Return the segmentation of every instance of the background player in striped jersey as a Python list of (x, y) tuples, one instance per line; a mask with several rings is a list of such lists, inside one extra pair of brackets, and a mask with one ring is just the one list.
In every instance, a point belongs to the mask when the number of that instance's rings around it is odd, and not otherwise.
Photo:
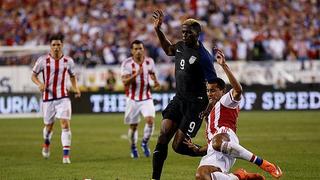
[(225, 92), (226, 88), (225, 83), (222, 79), (218, 78), (207, 84), (207, 92), (208, 98), (212, 100), (215, 104), (209, 115), (206, 130), (208, 145), (201, 148), (199, 148), (191, 143), (190, 139), (186, 139), (185, 143), (190, 147), (192, 147), (195, 152), (202, 153), (199, 151), (207, 151), (207, 155), (202, 158), (196, 174), (196, 179), (207, 180), (254, 180), (265, 179), (264, 177), (256, 173), (249, 173), (242, 169), (240, 169), (233, 173), (229, 173), (229, 171), (235, 162), (236, 158), (244, 159), (257, 165), (265, 171), (269, 173), (274, 177), (277, 178), (281, 177), (282, 173), (279, 167), (255, 155), (240, 145), (236, 134), (238, 114), (239, 114), (239, 104), (241, 99), (242, 89), (241, 85), (236, 79), (226, 63), (225, 57), (221, 50), (217, 50), (216, 59), (218, 63), (222, 68), (227, 76), (232, 87), (232, 89), (226, 93)]
[[(44, 143), (42, 151), (42, 155), (47, 159), (50, 155), (50, 143), (52, 136), (53, 130), (53, 126), (56, 119), (60, 119), (60, 124), (62, 129), (61, 136), (61, 141), (63, 148), (63, 163), (70, 164), (70, 159), (69, 154), (71, 143), (71, 131), (70, 127), (71, 113), (71, 103), (68, 94), (66, 83), (67, 74), (69, 74), (70, 80), (74, 91), (77, 98), (81, 96), (80, 90), (78, 88), (74, 70), (75, 66), (73, 59), (67, 56), (63, 55), (63, 40), (64, 36), (61, 34), (54, 34), (50, 39), (50, 53), (42, 56), (38, 58), (33, 68), (32, 81), (37, 85), (39, 89), (42, 94), (43, 100), (43, 107), (42, 107), (44, 119), (44, 126), (43, 133)], [(39, 81), (38, 77), (39, 72), (43, 74), (43, 81)]]
[(148, 147), (148, 141), (154, 130), (154, 124), (155, 110), (150, 90), (150, 86), (149, 79), (154, 80), (154, 88), (157, 89), (160, 87), (159, 83), (155, 74), (155, 70), (154, 59), (147, 57), (145, 57), (144, 46), (142, 42), (138, 40), (136, 40), (131, 43), (131, 49), (132, 57), (130, 57), (123, 62), (121, 66), (121, 75), (122, 81), (124, 85), (127, 98), (125, 115), (124, 120), (125, 120), (125, 124), (129, 124), (128, 136), (131, 144), (131, 157), (138, 158), (138, 153), (136, 145), (138, 140), (138, 132), (137, 128), (140, 120), (140, 115), (141, 113), (146, 122), (144, 129), (144, 133), (143, 138), (141, 145), (143, 151), (145, 156), (148, 157), (150, 156), (150, 151)]

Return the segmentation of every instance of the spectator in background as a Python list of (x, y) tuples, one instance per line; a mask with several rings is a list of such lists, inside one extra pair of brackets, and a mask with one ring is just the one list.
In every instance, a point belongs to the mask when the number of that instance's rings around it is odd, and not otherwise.
[(103, 50), (103, 55), (104, 63), (107, 65), (112, 65), (117, 64), (117, 61), (114, 55), (114, 53), (111, 47), (109, 46), (105, 46)]
[(238, 40), (237, 49), (237, 57), (236, 59), (242, 60), (246, 60), (247, 57), (248, 47), (247, 43), (245, 42), (244, 41), (241, 37), (239, 41)]
[[(201, 38), (204, 44), (210, 44), (214, 40), (216, 44), (226, 44), (228, 49), (224, 49), (227, 56), (237, 60), (238, 47), (243, 48), (241, 40), (246, 43), (249, 50), (245, 57), (241, 54), (240, 59), (258, 60), (275, 59), (285, 59), (288, 54), (291, 58), (293, 53), (301, 59), (320, 59), (319, 36), (319, 5), (318, 1), (295, 1), (285, 0), (281, 1), (273, 0), (264, 1), (260, 0), (227, 1), (223, 0), (194, 0), (185, 2), (164, 0), (149, 1), (139, 0), (135, 1), (129, 0), (120, 0), (98, 1), (66, 0), (61, 3), (57, 3), (52, 0), (47, 1), (22, 1), (18, 3), (14, 1), (5, 1), (1, 2), (0, 21), (0, 42), (5, 46), (28, 45), (43, 45), (48, 43), (48, 35), (54, 33), (61, 32), (71, 37), (65, 40), (66, 50), (65, 54), (74, 57), (77, 64), (92, 66), (96, 64), (120, 64), (129, 54), (129, 48), (125, 46), (134, 39), (143, 40), (150, 56), (157, 62), (172, 63), (172, 59), (168, 58), (159, 50), (160, 46), (153, 33), (152, 19), (146, 15), (160, 7), (165, 10), (164, 31), (171, 35), (167, 38), (177, 41), (179, 37), (181, 19), (186, 19), (191, 16), (201, 20), (204, 25), (205, 38)], [(289, 53), (285, 50), (276, 52), (276, 57), (271, 56), (275, 48), (267, 45), (275, 38), (269, 35), (269, 31), (278, 33), (277, 41), (283, 41), (286, 48), (301, 34), (305, 35), (299, 43), (306, 43), (306, 53), (295, 51)], [(12, 62), (0, 64), (31, 64), (32, 56), (2, 58)], [(87, 55), (89, 55), (95, 58), (92, 62)], [(241, 49), (238, 51), (245, 52)]]
[(308, 56), (308, 52), (309, 44), (305, 37), (305, 35), (301, 35), (299, 36), (294, 38), (293, 47), (297, 55), (297, 59), (301, 62), (301, 70), (304, 70), (305, 68), (305, 61), (307, 60)]
[(114, 71), (111, 69), (109, 69), (107, 74), (106, 85), (106, 90), (111, 92), (115, 90), (116, 81), (116, 77)]
[(274, 31), (272, 35), (272, 37), (269, 42), (269, 47), (272, 57), (272, 59), (279, 60), (283, 60), (285, 49), (285, 44), (284, 42), (280, 37), (277, 31)]

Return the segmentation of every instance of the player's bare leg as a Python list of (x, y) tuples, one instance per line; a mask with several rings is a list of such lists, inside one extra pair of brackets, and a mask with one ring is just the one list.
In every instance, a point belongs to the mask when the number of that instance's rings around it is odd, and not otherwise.
[(147, 117), (145, 118), (146, 122), (144, 129), (144, 133), (143, 138), (141, 145), (141, 147), (143, 151), (145, 156), (148, 157), (150, 156), (150, 150), (148, 146), (148, 142), (150, 138), (153, 133), (154, 129), (154, 118), (152, 117)]
[(53, 132), (53, 125), (55, 124), (51, 123), (53, 124), (48, 124), (44, 126), (43, 133), (44, 143), (42, 149), (42, 154), (44, 158), (49, 158), (50, 154), (50, 145)]
[(196, 180), (211, 180), (211, 173), (216, 172), (221, 172), (220, 168), (219, 168), (212, 166), (201, 166), (197, 169), (196, 176)]
[(259, 166), (260, 168), (269, 173), (275, 178), (279, 178), (282, 176), (282, 172), (280, 168), (277, 166), (255, 155), (240, 145), (236, 143), (231, 142), (226, 139), (229, 139), (229, 135), (225, 133), (221, 133), (214, 136), (212, 145), (215, 150), (231, 156), (235, 158), (239, 158), (255, 164)]
[(65, 119), (61, 119), (60, 121), (62, 133), (61, 131), (61, 141), (63, 148), (63, 163), (65, 164), (69, 164), (71, 163), (70, 158), (71, 139), (71, 132), (70, 125), (70, 121)]
[(137, 128), (138, 124), (130, 124), (129, 130), (128, 131), (128, 135), (129, 141), (131, 145), (131, 157), (133, 158), (137, 158), (139, 157), (138, 152), (136, 145), (138, 140), (138, 132)]
[(156, 147), (153, 153), (153, 168), (152, 179), (160, 179), (161, 174), (164, 162), (166, 160), (167, 156), (168, 148), (168, 144), (177, 130), (177, 123), (174, 122), (174, 121), (167, 119), (163, 119), (161, 123), (160, 135), (159, 135)]

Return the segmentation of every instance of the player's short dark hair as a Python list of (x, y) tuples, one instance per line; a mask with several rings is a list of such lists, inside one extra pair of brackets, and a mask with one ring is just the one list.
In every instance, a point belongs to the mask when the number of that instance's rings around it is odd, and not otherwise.
[(142, 44), (144, 46), (143, 42), (139, 40), (135, 40), (131, 43), (130, 48), (132, 49), (134, 44)]
[(200, 23), (196, 20), (191, 18), (190, 18), (186, 20), (185, 20), (182, 25), (186, 25), (191, 27), (197, 31), (199, 33), (202, 31)]
[(50, 44), (53, 40), (60, 40), (62, 43), (64, 39), (64, 35), (61, 33), (56, 33), (58, 34), (54, 34), (50, 36), (49, 40)]
[(217, 78), (214, 79), (210, 81), (208, 81), (208, 84), (217, 84), (217, 85), (220, 90), (224, 90), (226, 88), (226, 84), (223, 79), (217, 77)]

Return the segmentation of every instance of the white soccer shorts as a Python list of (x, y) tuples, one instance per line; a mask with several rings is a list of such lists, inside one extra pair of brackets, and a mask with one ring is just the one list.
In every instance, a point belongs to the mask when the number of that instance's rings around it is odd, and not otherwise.
[(51, 124), (56, 121), (55, 120), (56, 118), (58, 119), (62, 119), (71, 120), (71, 115), (72, 111), (71, 106), (71, 102), (69, 98), (63, 98), (61, 99), (55, 100), (42, 103), (43, 112), (43, 116), (44, 124)]
[(124, 122), (126, 124), (136, 124), (140, 122), (140, 115), (141, 113), (143, 117), (155, 117), (155, 109), (154, 104), (152, 99), (150, 99), (142, 101), (135, 101), (129, 98), (127, 98), (126, 104), (126, 108)]
[[(205, 165), (219, 167), (223, 173), (228, 173), (231, 168), (234, 164), (236, 160), (236, 158), (234, 158), (228, 155), (226, 155), (221, 152), (214, 150), (212, 146), (212, 141), (210, 141), (209, 145), (208, 143), (207, 155), (203, 156), (200, 162), (199, 167)], [(230, 142), (232, 142), (238, 144), (239, 144), (239, 140), (236, 134), (229, 128), (224, 127), (220, 127), (216, 133), (214, 135), (218, 134), (223, 132), (229, 134)]]

